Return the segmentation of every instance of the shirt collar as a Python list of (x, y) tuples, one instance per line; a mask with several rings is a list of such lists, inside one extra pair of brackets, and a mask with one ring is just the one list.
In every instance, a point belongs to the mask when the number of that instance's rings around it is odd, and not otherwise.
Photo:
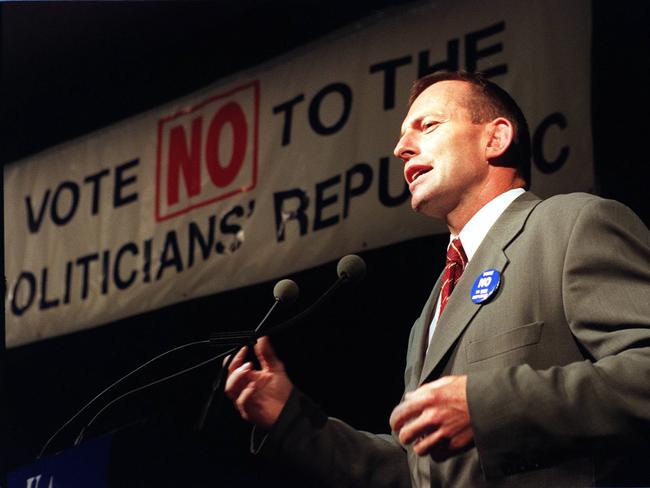
[(450, 235), (450, 241), (459, 236), (468, 259), (471, 260), (484, 238), (492, 226), (510, 204), (519, 196), (526, 191), (522, 188), (515, 188), (507, 191), (494, 198), (485, 205), (477, 212), (472, 217), (461, 230), (458, 236)]

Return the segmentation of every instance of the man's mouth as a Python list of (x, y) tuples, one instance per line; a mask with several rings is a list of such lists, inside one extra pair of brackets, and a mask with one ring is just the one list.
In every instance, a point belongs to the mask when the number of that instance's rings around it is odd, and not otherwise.
[(433, 169), (430, 165), (414, 165), (408, 168), (407, 168), (405, 173), (406, 179), (409, 185), (416, 181), (420, 177)]

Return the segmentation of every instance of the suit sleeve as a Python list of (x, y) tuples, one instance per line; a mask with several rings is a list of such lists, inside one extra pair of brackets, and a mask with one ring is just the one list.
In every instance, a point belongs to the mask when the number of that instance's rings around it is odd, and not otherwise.
[[(410, 487), (411, 483), (406, 453), (390, 435), (378, 435), (359, 431), (336, 419), (327, 417), (320, 408), (295, 387), (290, 397), (275, 425), (262, 441), (263, 445), (252, 447), (254, 451), (259, 450), (269, 459), (288, 464), (294, 469), (301, 471), (330, 486), (343, 487)], [(254, 432), (253, 443), (257, 443)]]
[(485, 475), (489, 478), (513, 474), (513, 462), (523, 470), (551, 465), (560, 458), (614, 445), (622, 445), (649, 436), (650, 422), (650, 235), (644, 224), (625, 206), (609, 200), (593, 200), (581, 209), (566, 243), (561, 294), (567, 324), (586, 360), (538, 371), (525, 364), (469, 375), (467, 393), (476, 444)]

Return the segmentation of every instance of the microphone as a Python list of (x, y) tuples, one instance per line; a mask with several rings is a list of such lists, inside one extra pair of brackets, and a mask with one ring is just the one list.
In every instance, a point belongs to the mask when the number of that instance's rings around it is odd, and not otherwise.
[[(275, 300), (269, 310), (254, 330), (250, 332), (235, 332), (235, 336), (231, 333), (213, 334), (210, 341), (219, 343), (219, 339), (224, 338), (232, 344), (234, 339), (234, 343), (238, 345), (246, 344), (247, 350), (247, 360), (251, 362), (256, 369), (262, 369), (254, 352), (253, 347), (260, 331), (272, 313), (279, 304), (290, 305), (298, 298), (299, 292), (299, 287), (293, 280), (287, 279), (283, 279), (274, 285), (273, 294)], [(234, 353), (229, 356), (212, 385), (211, 391), (198, 419), (196, 426), (197, 430), (202, 430), (205, 426), (206, 421), (215, 396), (216, 392), (220, 390), (227, 375), (228, 368), (233, 359), (235, 354)], [(242, 339), (248, 339), (243, 342)]]
[[(264, 318), (261, 321), (253, 331), (253, 336), (247, 345), (247, 352), (246, 359), (252, 363), (255, 369), (260, 370), (261, 366), (253, 348), (256, 341), (257, 335), (275, 308), (281, 303), (287, 305), (292, 304), (297, 298), (299, 294), (299, 287), (293, 280), (287, 279), (283, 279), (274, 286), (273, 292), (275, 301)], [(230, 359), (227, 364), (230, 365)]]
[(309, 307), (302, 312), (288, 320), (278, 325), (273, 327), (266, 332), (266, 335), (271, 335), (288, 330), (303, 321), (310, 315), (323, 305), (324, 302), (342, 286), (356, 283), (360, 281), (365, 277), (366, 271), (366, 265), (364, 260), (357, 255), (347, 255), (340, 259), (337, 265), (337, 271), (338, 279)]
[[(337, 262), (337, 271), (338, 279), (309, 307), (299, 314), (267, 331), (263, 335), (272, 335), (289, 329), (300, 323), (324, 304), (327, 299), (343, 285), (351, 284), (361, 281), (366, 275), (366, 265), (363, 259), (356, 255), (346, 255)], [(285, 301), (289, 303), (297, 298), (298, 292), (298, 287), (293, 281), (286, 279), (277, 283), (273, 290), (276, 301), (257, 327), (251, 332), (243, 332), (215, 334), (211, 337), (211, 341), (219, 342), (224, 339), (230, 344), (236, 344), (235, 350), (241, 345), (248, 345), (248, 351), (246, 360), (251, 362), (256, 369), (260, 369), (259, 362), (252, 348), (257, 338), (261, 336), (260, 331), (267, 319), (278, 303)], [(215, 394), (221, 387), (227, 375), (228, 368), (235, 355), (231, 354), (221, 370), (213, 385), (208, 399), (196, 425), (198, 430), (203, 430)]]
[(274, 303), (266, 315), (254, 330), (254, 333), (258, 332), (263, 326), (270, 315), (277, 305), (281, 304), (285, 305), (289, 305), (295, 302), (299, 294), (299, 287), (293, 280), (287, 279), (283, 279), (274, 286), (273, 292), (275, 300)]
[[(51, 443), (59, 433), (102, 396), (120, 384), (129, 377), (147, 366), (172, 353), (192, 346), (204, 344), (212, 344), (216, 341), (211, 338), (207, 340), (196, 341), (176, 347), (161, 354), (146, 362), (116, 381), (97, 395), (66, 422), (50, 437), (41, 450), (38, 456), (39, 458), (44, 454)], [(273, 305), (258, 325), (255, 331), (260, 329), (278, 304), (291, 304), (296, 300), (299, 294), (299, 289), (297, 284), (291, 280), (285, 279), (276, 284), (273, 291), (275, 300)], [(80, 431), (74, 442), (74, 446), (79, 445), (83, 439), (86, 431), (103, 412), (116, 401), (136, 392), (178, 375), (174, 374), (132, 390), (111, 401), (96, 414)], [(223, 344), (234, 343), (239, 347), (255, 338), (255, 332), (222, 332), (219, 338), (224, 339)], [(181, 374), (196, 368), (192, 367), (182, 371)], [(215, 359), (199, 363), (199, 367)]]
[[(331, 295), (343, 285), (359, 282), (366, 276), (366, 265), (363, 259), (356, 255), (346, 255), (337, 262), (337, 271), (338, 279), (309, 307), (297, 315), (265, 332), (264, 335), (272, 335), (289, 329), (300, 323), (324, 304)], [(259, 363), (252, 347), (258, 337), (262, 335), (260, 331), (266, 320), (277, 304), (284, 299), (288, 302), (295, 300), (298, 294), (298, 287), (292, 280), (281, 280), (274, 288), (274, 294), (276, 301), (257, 327), (252, 332), (216, 334), (212, 336), (211, 340), (216, 342), (225, 339), (231, 344), (240, 345), (248, 345), (247, 361), (251, 362), (256, 369), (260, 369)], [(221, 370), (213, 385), (211, 392), (197, 423), (197, 429), (201, 431), (204, 427), (215, 394), (221, 387), (227, 375), (227, 370), (234, 356), (232, 353)]]
[(340, 279), (344, 280), (346, 282), (353, 283), (361, 281), (365, 277), (366, 271), (366, 265), (364, 260), (357, 255), (351, 254), (352, 255), (347, 255), (340, 259), (337, 265), (337, 273)]
[(289, 279), (283, 279), (277, 283), (274, 287), (273, 292), (275, 300), (286, 305), (289, 305), (293, 303), (297, 300), (299, 293), (299, 287), (293, 280)]
[(283, 279), (274, 285), (273, 293), (275, 300), (273, 304), (267, 313), (254, 330), (250, 331), (230, 331), (213, 333), (210, 337), (210, 343), (221, 345), (231, 345), (242, 346), (250, 341), (254, 342), (257, 333), (263, 326), (275, 308), (280, 304), (286, 306), (293, 304), (297, 299), (299, 295), (299, 287), (293, 280), (287, 279)]

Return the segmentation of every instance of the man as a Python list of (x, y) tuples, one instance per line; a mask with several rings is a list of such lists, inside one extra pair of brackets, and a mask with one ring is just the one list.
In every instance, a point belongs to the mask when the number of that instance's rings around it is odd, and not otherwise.
[(526, 121), (511, 96), (479, 75), (464, 73), (434, 73), (414, 83), (410, 106), (395, 153), (403, 162), (414, 210), (446, 222), (451, 233), (447, 265), (410, 334), (405, 373), (405, 395), (390, 417), (393, 436), (377, 436), (357, 431), (335, 419), (328, 418), (292, 385), (265, 338), (254, 347), (262, 366), (259, 372), (246, 362), (243, 349), (231, 362), (226, 391), (243, 417), (266, 433), (257, 448), (291, 461), (334, 486), (584, 486), (620, 484), (648, 474), (642, 447), (650, 428), (650, 236), (646, 227), (623, 205), (586, 194), (559, 196), (543, 201), (527, 191), (530, 175), (530, 144)]

